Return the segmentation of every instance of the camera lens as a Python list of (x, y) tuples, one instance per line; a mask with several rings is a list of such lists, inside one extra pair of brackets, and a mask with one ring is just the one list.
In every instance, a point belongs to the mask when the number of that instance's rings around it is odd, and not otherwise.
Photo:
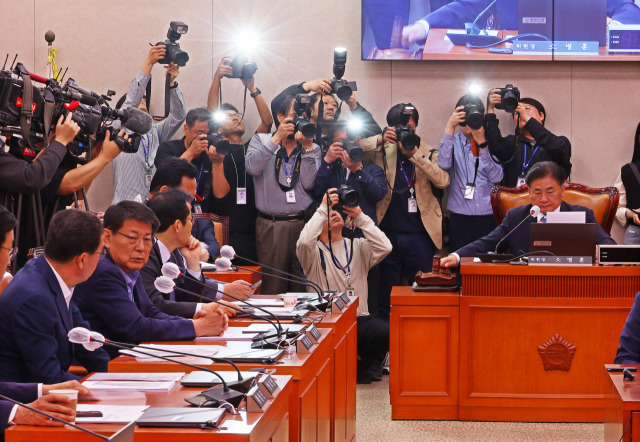
[(502, 99), (502, 104), (504, 108), (505, 111), (510, 112), (514, 112), (518, 105), (518, 99), (515, 94), (511, 91), (507, 91), (504, 95)]
[(221, 135), (217, 134), (209, 134), (207, 138), (208, 143), (216, 148), (217, 153), (225, 157), (230, 151), (230, 144), (228, 140), (224, 139)]
[(354, 189), (350, 187), (345, 185), (341, 185), (338, 191), (339, 199), (340, 204), (345, 206), (354, 207), (358, 206), (360, 200), (360, 196), (358, 192)]
[(347, 141), (343, 142), (343, 147), (347, 152), (349, 156), (352, 161), (357, 163), (362, 161), (364, 156), (364, 151), (356, 142), (352, 140)]

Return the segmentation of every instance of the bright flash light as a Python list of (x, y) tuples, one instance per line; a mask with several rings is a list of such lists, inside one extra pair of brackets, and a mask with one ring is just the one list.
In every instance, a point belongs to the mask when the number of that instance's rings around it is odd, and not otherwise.
[(235, 41), (236, 48), (239, 53), (245, 56), (250, 57), (258, 48), (260, 44), (260, 40), (256, 34), (256, 33), (250, 30), (245, 30), (238, 33), (237, 39)]
[(359, 131), (362, 127), (363, 125), (361, 120), (357, 118), (351, 118), (348, 123), (348, 129), (351, 131), (355, 132)]
[(482, 88), (481, 87), (479, 83), (474, 83), (476, 82), (469, 84), (468, 90), (469, 94), (477, 96), (479, 96), (480, 93)]
[(224, 122), (227, 117), (226, 113), (220, 110), (218, 110), (213, 113), (213, 118), (214, 122), (219, 123), (220, 123)]

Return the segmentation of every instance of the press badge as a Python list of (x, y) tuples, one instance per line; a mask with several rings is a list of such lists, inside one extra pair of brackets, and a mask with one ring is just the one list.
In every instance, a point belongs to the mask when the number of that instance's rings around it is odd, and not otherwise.
[(417, 213), (418, 209), (418, 207), (416, 199), (414, 197), (410, 197), (408, 200), (408, 212), (411, 213)]
[(526, 176), (522, 175), (518, 177), (517, 183), (517, 187), (521, 186), (522, 185), (526, 184), (525, 177)]
[(193, 206), (194, 212), (197, 214), (202, 214), (202, 209), (200, 204), (196, 203)]
[(151, 182), (152, 182), (153, 174), (151, 174), (147, 173), (146, 175), (145, 173), (145, 179), (146, 187), (149, 188), (150, 188)]
[(286, 192), (286, 199), (287, 203), (296, 203), (295, 192), (294, 190), (290, 190)]
[(464, 199), (471, 200), (473, 200), (474, 197), (475, 187), (476, 186), (471, 183), (467, 183), (465, 188), (464, 195)]
[(246, 188), (237, 188), (237, 204), (240, 205), (246, 205)]
[(350, 297), (355, 297), (355, 288), (349, 287), (350, 288), (346, 288), (345, 293)]

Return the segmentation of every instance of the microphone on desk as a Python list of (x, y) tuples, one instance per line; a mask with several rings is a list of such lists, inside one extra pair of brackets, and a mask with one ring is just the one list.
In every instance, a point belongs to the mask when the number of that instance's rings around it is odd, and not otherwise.
[[(126, 349), (144, 355), (160, 359), (210, 373), (218, 377), (222, 383), (222, 388), (215, 388), (207, 391), (208, 398), (215, 399), (219, 403), (228, 402), (237, 408), (244, 397), (244, 394), (234, 389), (230, 388), (221, 375), (215, 371), (201, 366), (191, 364), (155, 354), (138, 350), (137, 348), (141, 348), (187, 356), (192, 356), (210, 359), (214, 361), (229, 362), (218, 358), (207, 356), (150, 347), (125, 343), (109, 340), (99, 333), (91, 331), (83, 327), (75, 327), (68, 332), (68, 341), (75, 344), (82, 344), (88, 351), (94, 351), (102, 345), (106, 345), (121, 349)], [(244, 382), (249, 380), (242, 380), (239, 369), (233, 364), (238, 372), (240, 380), (232, 384), (234, 387), (245, 388)]]
[(57, 417), (45, 412), (36, 409), (25, 404), (8, 397), (0, 394), (0, 399), (10, 402), (20, 407), (22, 407), (39, 414), (44, 416), (52, 420), (57, 421), (82, 431), (102, 440), (108, 441), (112, 439), (111, 438), (91, 431)]
[[(246, 314), (257, 319), (267, 321), (276, 329), (277, 337), (277, 341), (263, 341), (259, 339), (251, 346), (254, 348), (265, 348), (273, 347), (278, 348), (282, 340), (282, 335), (284, 331), (279, 320), (273, 313), (231, 295), (225, 294), (231, 298), (242, 302), (255, 309), (261, 310), (274, 318), (277, 324), (267, 318), (248, 312), (241, 308), (223, 304), (214, 299), (186, 290), (176, 286), (174, 280), (181, 276), (179, 269), (176, 274), (174, 266), (177, 268), (174, 263), (165, 263), (162, 268), (163, 275), (156, 278), (154, 285), (156, 289), (162, 293), (170, 293), (174, 290), (187, 294), (208, 302), (213, 302), (223, 306)], [(199, 281), (194, 282), (206, 287), (206, 284)]]
[(498, 250), (503, 241), (508, 237), (521, 225), (527, 220), (531, 217), (539, 215), (540, 209), (538, 205), (533, 205), (530, 210), (529, 214), (504, 236), (496, 245), (495, 250), (487, 253), (479, 253), (476, 255), (482, 262), (489, 263), (504, 263), (509, 262), (515, 258), (515, 255), (511, 254), (503, 253), (498, 253)]
[[(229, 245), (224, 245), (221, 249), (221, 257), (231, 260), (237, 257), (248, 262), (279, 273), (279, 274), (288, 276), (291, 279), (286, 279), (270, 273), (258, 272), (242, 267), (237, 267), (249, 271), (263, 274), (280, 279), (284, 279), (288, 281), (300, 283), (308, 287), (312, 287), (316, 292), (318, 296), (318, 303), (317, 308), (324, 312), (327, 308), (329, 304), (323, 297), (323, 292), (320, 286), (314, 282), (300, 276), (283, 271), (249, 259), (248, 258), (237, 255), (233, 247)], [(217, 263), (216, 268), (218, 269)]]
[(522, 224), (531, 217), (536, 217), (540, 214), (540, 210), (539, 206), (535, 205), (534, 204), (531, 208), (529, 213), (527, 217), (526, 217), (519, 223), (510, 231), (498, 242), (494, 251), (494, 253), (498, 253), (498, 249), (501, 243), (508, 237)]

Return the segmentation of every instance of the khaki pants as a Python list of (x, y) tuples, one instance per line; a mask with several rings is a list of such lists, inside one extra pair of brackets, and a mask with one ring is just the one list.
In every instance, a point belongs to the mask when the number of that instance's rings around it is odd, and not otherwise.
[[(259, 216), (256, 221), (256, 245), (258, 257), (258, 261), (274, 268), (296, 275), (300, 275), (300, 269), (296, 251), (296, 244), (304, 225), (304, 220), (286, 221), (274, 221), (265, 219)], [(288, 291), (299, 292), (306, 291), (306, 287), (301, 284), (271, 277), (265, 274), (263, 278), (261, 293), (266, 294), (280, 294)], [(276, 273), (263, 268), (264, 273)], [(286, 278), (288, 276), (280, 275)]]

